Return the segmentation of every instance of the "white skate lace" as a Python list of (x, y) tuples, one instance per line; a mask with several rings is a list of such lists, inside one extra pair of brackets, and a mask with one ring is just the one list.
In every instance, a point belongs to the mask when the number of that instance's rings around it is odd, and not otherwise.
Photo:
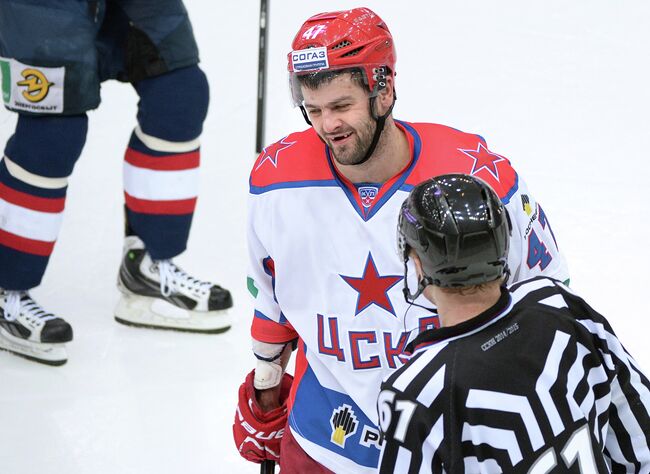
[(49, 320), (57, 318), (56, 316), (46, 311), (34, 300), (26, 292), (14, 291), (7, 291), (5, 299), (4, 316), (7, 321), (15, 321), (21, 313), (29, 320), (39, 320), (44, 323)]
[(181, 289), (190, 291), (192, 293), (203, 295), (209, 293), (212, 283), (199, 280), (191, 276), (184, 271), (169, 260), (156, 261), (159, 270), (160, 284), (160, 289), (163, 296), (169, 296), (174, 292), (179, 292)]

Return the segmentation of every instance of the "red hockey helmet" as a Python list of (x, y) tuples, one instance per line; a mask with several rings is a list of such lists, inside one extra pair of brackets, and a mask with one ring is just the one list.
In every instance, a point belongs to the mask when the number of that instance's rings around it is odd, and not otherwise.
[(292, 47), (293, 51), (288, 54), (288, 67), (293, 100), (295, 105), (300, 105), (302, 101), (300, 86), (296, 78), (306, 74), (315, 74), (328, 70), (359, 68), (364, 76), (364, 80), (372, 94), (385, 87), (385, 77), (395, 75), (396, 55), (392, 36), (388, 28), (381, 18), (368, 8), (356, 8), (351, 10), (322, 13), (311, 17), (303, 24), (293, 40)]

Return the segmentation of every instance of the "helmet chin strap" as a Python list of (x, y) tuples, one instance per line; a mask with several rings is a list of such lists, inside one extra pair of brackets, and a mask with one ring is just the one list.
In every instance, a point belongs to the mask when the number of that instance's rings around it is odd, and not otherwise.
[(410, 290), (408, 286), (408, 265), (407, 267), (408, 258), (405, 258), (404, 263), (404, 287), (402, 290), (405, 300), (409, 304), (435, 313), (438, 311), (434, 308), (431, 308), (423, 306), (414, 302), (419, 296), (421, 296), (426, 287), (434, 283), (432, 277), (424, 276), (419, 279), (417, 291), (413, 294)]
[(374, 96), (369, 99), (371, 114), (375, 120), (376, 124), (376, 128), (373, 137), (373, 139), (362, 160), (354, 165), (359, 165), (364, 163), (368, 161), (374, 152), (377, 145), (382, 132), (384, 128), (386, 119), (391, 113), (395, 103), (394, 99), (392, 103), (386, 113), (380, 116), (376, 116), (374, 112), (374, 108), (375, 100), (378, 96)]
[[(300, 105), (299, 107), (300, 109), (304, 119), (309, 126), (313, 126), (308, 116), (308, 114), (306, 110), (303, 105)], [(321, 137), (321, 141), (323, 141), (322, 139)]]
[(377, 116), (375, 112), (375, 107), (376, 99), (381, 91), (385, 89), (387, 85), (386, 75), (387, 73), (387, 66), (382, 66), (374, 70), (374, 74), (373, 78), (377, 81), (374, 88), (374, 92), (373, 96), (369, 98), (369, 103), (370, 113), (376, 122), (376, 126), (372, 141), (362, 160), (355, 164), (358, 165), (362, 164), (368, 161), (374, 152), (384, 128), (386, 120), (392, 112), (396, 99), (396, 93), (393, 87), (393, 99), (391, 104), (387, 111), (382, 116)]

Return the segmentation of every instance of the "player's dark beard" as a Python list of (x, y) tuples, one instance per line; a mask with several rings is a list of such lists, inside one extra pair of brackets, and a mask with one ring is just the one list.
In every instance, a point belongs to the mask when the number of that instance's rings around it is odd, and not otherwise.
[(357, 165), (363, 160), (367, 151), (371, 144), (376, 126), (376, 121), (369, 119), (364, 125), (362, 129), (356, 131), (356, 136), (354, 141), (351, 145), (347, 145), (343, 148), (341, 148), (336, 151), (332, 146), (332, 142), (328, 140), (328, 144), (331, 154), (338, 163), (342, 165)]

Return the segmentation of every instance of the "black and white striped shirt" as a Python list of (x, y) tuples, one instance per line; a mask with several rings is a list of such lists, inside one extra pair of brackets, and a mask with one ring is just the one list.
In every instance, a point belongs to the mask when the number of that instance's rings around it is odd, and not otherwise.
[(650, 473), (650, 384), (633, 359), (624, 349), (607, 321), (561, 283), (540, 277), (517, 284), (508, 291), (504, 289), (498, 304), (476, 317), (459, 325), (425, 332), (415, 340), (410, 361), (385, 381), (378, 399), (379, 419), (384, 438), (380, 473), (488, 473), (517, 472), (540, 474), (561, 472), (604, 473)]

